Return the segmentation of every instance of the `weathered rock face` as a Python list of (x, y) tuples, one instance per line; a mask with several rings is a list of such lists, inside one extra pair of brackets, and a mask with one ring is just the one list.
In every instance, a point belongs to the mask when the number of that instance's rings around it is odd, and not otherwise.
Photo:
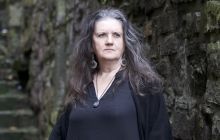
[[(172, 125), (174, 138), (187, 140), (192, 139), (200, 139), (209, 140), (213, 139), (217, 140), (220, 136), (219, 125), (219, 104), (218, 100), (219, 92), (219, 76), (211, 76), (218, 73), (219, 69), (218, 61), (219, 53), (218, 47), (219, 41), (214, 37), (219, 29), (219, 23), (210, 26), (218, 27), (218, 29), (214, 29), (210, 32), (207, 28), (207, 23), (204, 21), (211, 16), (211, 11), (207, 13), (206, 12), (207, 5), (212, 5), (208, 2), (203, 1), (171, 1), (171, 3), (166, 3), (165, 9), (156, 10), (151, 13), (151, 18), (147, 20), (153, 23), (151, 28), (152, 32), (152, 35), (147, 34), (151, 47), (148, 57), (153, 60), (157, 70), (162, 75), (166, 89), (167, 106), (170, 113), (170, 120)], [(210, 44), (207, 47), (208, 42), (215, 42)]]
[[(164, 94), (168, 109), (173, 130), (174, 139), (179, 140), (216, 140), (220, 139), (220, 36), (219, 32), (220, 28), (220, 1), (192, 0), (96, 0), (91, 1), (81, 0), (37, 0), (18, 0), (11, 2), (4, 0), (0, 0), (0, 64), (1, 62), (0, 78), (8, 81), (16, 79), (20, 82), (21, 87), (28, 89), (33, 109), (37, 115), (40, 129), (42, 130), (40, 140), (47, 136), (50, 129), (49, 122), (54, 122), (58, 111), (63, 102), (63, 98), (66, 91), (66, 82), (68, 78), (69, 71), (69, 61), (72, 49), (77, 41), (81, 23), (83, 18), (92, 11), (102, 6), (110, 5), (116, 7), (120, 7), (128, 16), (131, 21), (143, 31), (146, 41), (146, 45), (149, 44), (148, 52), (146, 55), (152, 62), (156, 69), (163, 79), (166, 93)], [(12, 71), (12, 66), (15, 71)]]
[(220, 101), (220, 74), (219, 76), (220, 68), (220, 44), (219, 39), (217, 42), (213, 43), (209, 43), (207, 47), (207, 60), (208, 64), (207, 69), (208, 71), (207, 76), (206, 91), (204, 97), (203, 111), (204, 115), (209, 118), (209, 123), (213, 124), (211, 126), (211, 130), (213, 138), (214, 139), (219, 139), (220, 137), (220, 111), (219, 107)]

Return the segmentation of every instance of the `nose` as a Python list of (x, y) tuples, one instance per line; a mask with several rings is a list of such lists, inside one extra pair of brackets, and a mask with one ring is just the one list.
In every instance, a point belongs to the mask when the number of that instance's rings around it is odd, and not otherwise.
[(106, 42), (106, 45), (113, 45), (113, 39), (111, 35), (108, 35)]

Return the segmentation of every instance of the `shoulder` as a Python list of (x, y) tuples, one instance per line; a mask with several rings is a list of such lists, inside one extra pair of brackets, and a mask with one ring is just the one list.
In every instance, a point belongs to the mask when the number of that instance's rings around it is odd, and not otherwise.
[(159, 117), (157, 116), (165, 116), (167, 115), (165, 99), (164, 98), (164, 94), (163, 89), (162, 89), (155, 91), (152, 92), (151, 90), (150, 93), (148, 88), (144, 94), (145, 95), (138, 95), (138, 102), (140, 102), (140, 106), (141, 106), (143, 113), (144, 111), (146, 115), (147, 113), (150, 121), (153, 122)]
[(160, 97), (160, 96), (163, 92), (164, 90), (162, 81), (158, 80), (154, 79), (156, 80), (152, 80), (150, 81), (142, 79), (140, 87), (140, 90), (143, 95), (148, 95), (152, 97)]
[(163, 86), (160, 83), (156, 82), (158, 83), (149, 82), (145, 82), (140, 88), (140, 93), (134, 95), (136, 103), (137, 101), (139, 105), (140, 103), (141, 108), (145, 110), (146, 112), (146, 110), (155, 112), (156, 111), (162, 106), (165, 106), (164, 95), (164, 90)]
[(54, 127), (53, 128), (53, 129), (50, 135), (49, 140), (61, 140), (66, 139), (67, 132), (68, 128), (69, 118), (68, 120), (69, 116), (70, 111), (71, 113), (71, 108), (72, 108), (70, 104), (68, 105), (64, 108), (62, 113), (60, 114)]
[(142, 94), (138, 95), (138, 100), (142, 102), (141, 105), (145, 107), (143, 108), (147, 108), (147, 110), (151, 112), (155, 112), (156, 113), (161, 107), (164, 108), (165, 106), (164, 93), (164, 89), (162, 83), (160, 81), (146, 82), (147, 81), (143, 82), (140, 88), (141, 93)]

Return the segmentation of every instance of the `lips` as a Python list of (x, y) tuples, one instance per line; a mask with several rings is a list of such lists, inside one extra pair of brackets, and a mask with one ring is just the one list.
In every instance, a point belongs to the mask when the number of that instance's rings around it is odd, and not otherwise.
[(104, 51), (114, 51), (114, 49), (104, 49)]

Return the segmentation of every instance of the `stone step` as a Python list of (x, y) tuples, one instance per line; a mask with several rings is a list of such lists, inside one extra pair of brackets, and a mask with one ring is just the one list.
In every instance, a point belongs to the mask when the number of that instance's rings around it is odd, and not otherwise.
[(0, 94), (12, 93), (13, 91), (13, 93), (15, 92), (19, 92), (21, 91), (17, 90), (18, 81), (14, 80), (9, 81), (5, 80), (0, 80)]
[(0, 102), (1, 106), (0, 107), (0, 111), (3, 110), (9, 110), (22, 109), (26, 109), (30, 108), (28, 106), (29, 102), (28, 104), (28, 99), (26, 95), (23, 93), (21, 93), (14, 91), (11, 90), (11, 93), (4, 94), (0, 94)]
[(0, 126), (1, 128), (14, 127), (25, 127), (35, 125), (37, 125), (37, 122), (36, 118), (31, 110), (27, 110), (21, 109), (19, 110), (10, 110), (0, 111)]
[(0, 79), (3, 80), (11, 80), (15, 78), (16, 77), (16, 73), (11, 69), (13, 68), (6, 68), (8, 69), (2, 68), (0, 70)]
[(0, 64), (1, 68), (12, 68), (13, 62), (13, 60), (8, 58), (9, 57), (4, 57), (6, 58), (2, 61), (0, 61)]
[(38, 129), (34, 127), (25, 127), (21, 128), (15, 127), (11, 127), (7, 128), (0, 128), (0, 140), (39, 140), (38, 131)]

